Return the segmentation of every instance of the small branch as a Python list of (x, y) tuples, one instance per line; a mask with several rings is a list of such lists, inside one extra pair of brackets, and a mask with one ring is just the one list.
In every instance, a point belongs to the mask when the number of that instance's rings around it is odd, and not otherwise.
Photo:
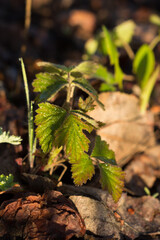
[(69, 110), (72, 106), (73, 100), (73, 96), (75, 87), (73, 86), (72, 85), (72, 81), (70, 77), (70, 73), (68, 73), (68, 83), (69, 83), (67, 91), (67, 95), (66, 102), (68, 107), (69, 105)]

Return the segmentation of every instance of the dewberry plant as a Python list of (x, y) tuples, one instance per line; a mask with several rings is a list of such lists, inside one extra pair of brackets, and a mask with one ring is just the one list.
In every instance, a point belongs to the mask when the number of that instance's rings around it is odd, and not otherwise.
[[(43, 67), (44, 71), (37, 74), (33, 84), (34, 92), (38, 93), (37, 99), (38, 105), (38, 109), (36, 110), (35, 123), (37, 127), (36, 130), (36, 137), (40, 140), (38, 141), (44, 154), (49, 154), (49, 158), (47, 168), (60, 165), (64, 165), (65, 160), (71, 164), (72, 177), (76, 185), (82, 185), (92, 178), (95, 173), (95, 164), (97, 164), (100, 170), (100, 181), (103, 189), (108, 190), (116, 203), (118, 201), (122, 193), (124, 182), (124, 173), (119, 166), (117, 166), (114, 152), (109, 149), (109, 145), (104, 141), (102, 141), (100, 136), (96, 136), (94, 146), (92, 152), (89, 154), (90, 141), (88, 136), (94, 129), (98, 129), (101, 125), (101, 123), (96, 121), (87, 115), (87, 112), (93, 110), (94, 108), (93, 102), (95, 102), (104, 109), (103, 104), (99, 101), (97, 93), (88, 80), (88, 79), (96, 76), (101, 67), (102, 66), (91, 61), (85, 61), (74, 67), (67, 67), (50, 63), (43, 62), (39, 63), (39, 66)], [(66, 99), (65, 99), (62, 107), (53, 104), (52, 100), (58, 92), (62, 90), (62, 89), (66, 91)], [(79, 88), (89, 95), (84, 101), (80, 96), (77, 108), (73, 107), (75, 88)]]

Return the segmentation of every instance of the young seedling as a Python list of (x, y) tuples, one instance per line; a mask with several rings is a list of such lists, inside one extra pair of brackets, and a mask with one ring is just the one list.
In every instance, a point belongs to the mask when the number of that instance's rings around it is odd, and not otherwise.
[[(89, 149), (91, 142), (87, 136), (95, 129), (99, 128), (101, 124), (87, 115), (87, 112), (94, 109), (93, 100), (104, 109), (103, 104), (99, 101), (97, 93), (87, 79), (95, 76), (100, 66), (101, 65), (88, 61), (80, 63), (78, 66), (72, 67), (67, 67), (50, 63), (43, 62), (39, 63), (39, 66), (43, 67), (45, 71), (36, 75), (36, 79), (33, 82), (34, 91), (40, 93), (37, 97), (38, 105), (37, 114), (35, 118), (35, 124), (37, 125), (36, 134), (42, 149), (43, 153), (50, 153), (47, 169), (51, 168), (53, 171), (53, 167), (64, 164), (64, 161), (68, 161), (71, 165), (72, 177), (76, 185), (81, 185), (86, 183), (88, 179), (92, 178), (95, 172), (95, 164), (97, 164), (100, 170), (100, 181), (103, 189), (107, 189), (117, 203), (122, 193), (124, 182), (124, 174), (120, 167), (116, 165), (115, 155), (106, 142), (101, 140), (100, 136), (96, 136), (94, 146), (92, 152), (90, 153)], [(56, 105), (50, 102), (56, 94), (62, 89), (66, 90), (66, 99), (62, 107)], [(79, 88), (90, 96), (85, 101), (80, 97), (77, 109), (73, 108), (74, 96), (75, 88)]]

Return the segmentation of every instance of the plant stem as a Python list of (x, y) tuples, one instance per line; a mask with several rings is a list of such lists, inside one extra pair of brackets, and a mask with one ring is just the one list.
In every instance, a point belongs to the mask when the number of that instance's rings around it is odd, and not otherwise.
[(159, 41), (160, 43), (160, 36), (158, 36), (160, 35), (156, 36), (153, 40), (150, 45), (150, 48), (153, 50), (156, 46), (158, 43)]
[(73, 98), (74, 88), (75, 88), (72, 84), (72, 79), (70, 77), (70, 73), (68, 73), (68, 83), (69, 83), (67, 91), (67, 96), (66, 101), (67, 105), (69, 108), (70, 110), (72, 107), (73, 102)]
[(29, 148), (29, 159), (30, 167), (33, 168), (34, 158), (33, 154), (33, 150), (35, 146), (36, 142), (34, 145), (34, 131), (33, 114), (33, 102), (30, 102), (29, 91), (28, 83), (25, 69), (24, 63), (22, 58), (20, 58), (22, 71), (24, 83), (25, 89), (26, 99), (27, 103), (28, 117), (28, 132)]
[(123, 46), (127, 53), (130, 59), (133, 60), (135, 56), (133, 51), (129, 44), (124, 42), (123, 43), (122, 42)]

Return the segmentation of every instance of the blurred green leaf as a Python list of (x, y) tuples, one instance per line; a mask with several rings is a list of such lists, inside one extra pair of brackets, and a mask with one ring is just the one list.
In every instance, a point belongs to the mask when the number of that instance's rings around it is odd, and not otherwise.
[(134, 72), (137, 76), (139, 83), (140, 87), (143, 89), (148, 81), (148, 80), (150, 76), (153, 71), (155, 64), (155, 57), (153, 52), (148, 45), (145, 44), (140, 47), (135, 56), (135, 58), (133, 62), (133, 70)]
[(115, 86), (107, 83), (102, 83), (100, 86), (99, 91), (103, 92), (110, 91), (116, 91), (116, 88), (114, 87)]
[(148, 80), (142, 91), (140, 98), (141, 102), (140, 106), (141, 110), (142, 114), (143, 113), (146, 111), (148, 103), (149, 103), (150, 96), (154, 87), (160, 71), (160, 66), (157, 66), (157, 67), (154, 72), (153, 72), (151, 76)]
[(150, 22), (160, 27), (160, 16), (159, 16), (156, 14), (152, 14), (150, 17)]
[(115, 65), (115, 80), (121, 90), (123, 87), (123, 80), (124, 74), (119, 64), (119, 60), (118, 60)]
[(63, 65), (55, 64), (48, 62), (39, 62), (38, 61), (37, 66), (41, 67), (46, 71), (50, 73), (56, 73), (62, 75), (71, 71), (73, 67), (68, 67), (67, 69), (67, 67)]
[(123, 43), (130, 43), (132, 39), (136, 25), (133, 20), (128, 20), (120, 24), (114, 28), (113, 33), (115, 38), (115, 42), (116, 46), (120, 47), (123, 46)]
[(98, 46), (98, 41), (94, 38), (92, 38), (88, 40), (85, 44), (85, 50), (88, 55), (92, 55), (96, 53)]
[(0, 189), (1, 191), (5, 191), (10, 188), (14, 186), (15, 185), (14, 180), (14, 178), (12, 174), (10, 174), (7, 176), (6, 176), (3, 174), (1, 174), (0, 177)]
[(118, 53), (115, 45), (111, 36), (111, 35), (105, 26), (102, 27), (103, 32), (103, 36), (104, 40), (103, 44), (105, 45), (107, 54), (109, 56), (110, 62), (112, 65), (116, 64), (118, 57)]

